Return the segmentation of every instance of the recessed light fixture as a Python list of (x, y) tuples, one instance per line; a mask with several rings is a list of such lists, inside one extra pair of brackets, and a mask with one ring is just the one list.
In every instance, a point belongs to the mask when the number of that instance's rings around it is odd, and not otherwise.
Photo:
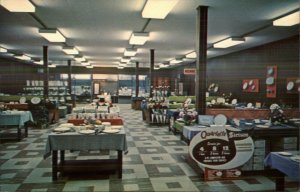
[(124, 52), (124, 56), (127, 56), (131, 57), (136, 55), (137, 51), (137, 49), (133, 48), (126, 48)]
[(245, 39), (243, 38), (228, 38), (226, 39), (221, 41), (214, 44), (213, 45), (214, 48), (226, 48), (240, 44), (245, 42)]
[(66, 40), (66, 38), (56, 29), (39, 29), (39, 34), (49, 41), (50, 42), (65, 42)]
[(71, 55), (75, 55), (79, 54), (79, 51), (75, 48), (77, 47), (71, 46), (64, 46), (62, 49), (66, 54)]
[(133, 33), (132, 34), (129, 40), (129, 44), (136, 45), (144, 45), (148, 39), (149, 37), (149, 33), (135, 32)]
[(0, 53), (7, 53), (7, 49), (6, 49), (2, 47), (0, 47)]
[(87, 60), (82, 56), (75, 56), (74, 59), (79, 62), (83, 62)]
[(197, 55), (195, 51), (192, 52), (187, 54), (186, 53), (186, 58), (190, 59), (194, 59), (197, 58)]
[(293, 13), (280, 18), (273, 21), (273, 25), (276, 26), (292, 26), (300, 23), (300, 12), (298, 11)]
[(94, 67), (93, 65), (89, 65), (87, 66), (86, 67), (86, 68), (90, 68), (90, 69)]
[(15, 55), (15, 58), (22, 60), (26, 60), (27, 61), (32, 59), (28, 56), (23, 54), (24, 55)]
[(12, 12), (35, 12), (35, 6), (28, 0), (0, 0), (0, 5), (1, 5), (9, 11)]
[(142, 17), (144, 18), (161, 19), (165, 19), (165, 18), (168, 14), (174, 7), (177, 4), (178, 0), (148, 0), (145, 5), (142, 12)]

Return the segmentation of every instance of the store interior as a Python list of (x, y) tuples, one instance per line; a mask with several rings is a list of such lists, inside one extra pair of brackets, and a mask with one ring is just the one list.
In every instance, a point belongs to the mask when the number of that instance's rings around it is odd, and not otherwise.
[[(298, 191), (300, 187), (300, 149), (299, 135), (300, 126), (299, 95), (300, 91), (299, 62), (299, 0), (284, 1), (278, 0), (261, 1), (215, 0), (132, 0), (128, 1), (110, 0), (97, 0), (79, 1), (0, 0), (0, 151), (0, 169), (4, 175), (0, 180), (0, 191), (207, 191)], [(166, 15), (152, 16), (152, 10), (159, 10), (159, 2), (164, 3), (161, 7), (168, 9)], [(230, 39), (234, 44), (225, 48), (217, 44)], [(143, 43), (131, 42), (134, 36), (146, 39)], [(61, 35), (58, 39), (48, 39), (47, 33)], [(291, 15), (292, 20), (280, 21)]]

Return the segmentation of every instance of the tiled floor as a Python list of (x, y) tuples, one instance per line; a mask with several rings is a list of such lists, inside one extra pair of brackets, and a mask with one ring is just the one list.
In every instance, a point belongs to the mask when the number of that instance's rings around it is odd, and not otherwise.
[[(188, 149), (185, 143), (168, 131), (167, 126), (150, 126), (142, 121), (141, 111), (135, 111), (130, 109), (130, 105), (124, 104), (119, 104), (121, 111), (121, 116), (124, 117), (129, 153), (123, 157), (123, 178), (119, 180), (115, 174), (92, 178), (82, 174), (80, 177), (64, 177), (56, 182), (52, 182), (51, 177), (51, 158), (43, 159), (43, 155), (46, 141), (50, 129), (39, 130), (37, 129), (30, 129), (28, 138), (24, 139), (20, 142), (9, 142), (0, 144), (0, 162), (1, 168), (0, 191), (19, 191), (21, 192), (30, 191), (111, 191), (182, 191), (186, 192), (191, 191), (274, 191), (275, 187), (274, 182), (267, 178), (260, 176), (243, 178), (239, 180), (225, 181), (216, 181), (206, 182), (202, 181), (194, 170), (189, 165), (186, 160)], [(66, 158), (73, 159), (87, 159), (93, 157), (101, 158), (109, 156), (116, 156), (116, 152), (100, 151), (83, 151), (79, 152), (66, 153)], [(286, 182), (287, 187), (286, 191), (299, 191), (299, 182)]]

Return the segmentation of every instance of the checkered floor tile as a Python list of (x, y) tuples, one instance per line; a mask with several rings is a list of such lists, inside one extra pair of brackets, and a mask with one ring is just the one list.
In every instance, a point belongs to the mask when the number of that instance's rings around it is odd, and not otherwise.
[[(0, 144), (0, 191), (17, 191), (21, 192), (26, 191), (93, 191), (274, 191), (275, 185), (273, 181), (265, 177), (260, 176), (244, 178), (239, 180), (205, 182), (200, 179), (197, 173), (188, 163), (186, 159), (188, 151), (187, 145), (182, 141), (178, 135), (174, 135), (168, 131), (168, 126), (156, 125), (149, 125), (143, 121), (141, 111), (132, 110), (128, 104), (119, 104), (121, 110), (120, 114), (124, 120), (124, 124), (128, 145), (128, 154), (124, 155), (123, 160), (123, 172), (122, 179), (118, 179), (116, 175), (113, 173), (95, 178), (86, 177), (86, 175), (79, 175), (79, 177), (62, 177), (58, 182), (52, 182), (51, 175), (51, 158), (43, 159), (46, 140), (51, 129), (29, 129), (29, 136), (18, 142), (5, 142)], [(73, 152), (66, 152), (66, 158), (73, 159), (105, 158), (109, 157), (116, 156), (116, 152), (104, 151), (75, 151)], [(299, 191), (299, 182), (291, 181), (286, 183), (287, 188), (286, 191)], [(59, 122), (66, 122), (62, 118)]]

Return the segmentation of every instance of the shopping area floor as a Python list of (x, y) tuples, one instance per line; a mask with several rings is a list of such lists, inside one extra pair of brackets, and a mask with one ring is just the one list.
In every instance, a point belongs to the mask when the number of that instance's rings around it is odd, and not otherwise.
[[(185, 142), (181, 141), (180, 137), (169, 132), (167, 126), (147, 125), (142, 119), (141, 111), (132, 110), (130, 104), (118, 104), (121, 110), (120, 115), (124, 120), (124, 125), (126, 132), (128, 147), (128, 154), (123, 156), (123, 172), (122, 179), (118, 179), (116, 174), (110, 174), (96, 178), (90, 178), (88, 173), (84, 174), (79, 177), (65, 177), (61, 178), (56, 182), (52, 182), (51, 171), (51, 157), (43, 160), (43, 155), (47, 137), (54, 125), (47, 129), (29, 129), (29, 136), (19, 142), (8, 142), (0, 144), (0, 191), (17, 191), (21, 192), (30, 191), (103, 191), (178, 191), (186, 192), (193, 191), (228, 191), (232, 192), (237, 191), (275, 191), (275, 183), (268, 178), (261, 176), (246, 177), (239, 180), (215, 181), (205, 182), (201, 180), (195, 171), (191, 168), (187, 162), (188, 147)], [(102, 151), (84, 151), (80, 152), (66, 152), (66, 158), (77, 159), (104, 158), (116, 156), (116, 152)], [(286, 191), (299, 191), (299, 182), (286, 181)], [(60, 123), (67, 121), (61, 118)]]

